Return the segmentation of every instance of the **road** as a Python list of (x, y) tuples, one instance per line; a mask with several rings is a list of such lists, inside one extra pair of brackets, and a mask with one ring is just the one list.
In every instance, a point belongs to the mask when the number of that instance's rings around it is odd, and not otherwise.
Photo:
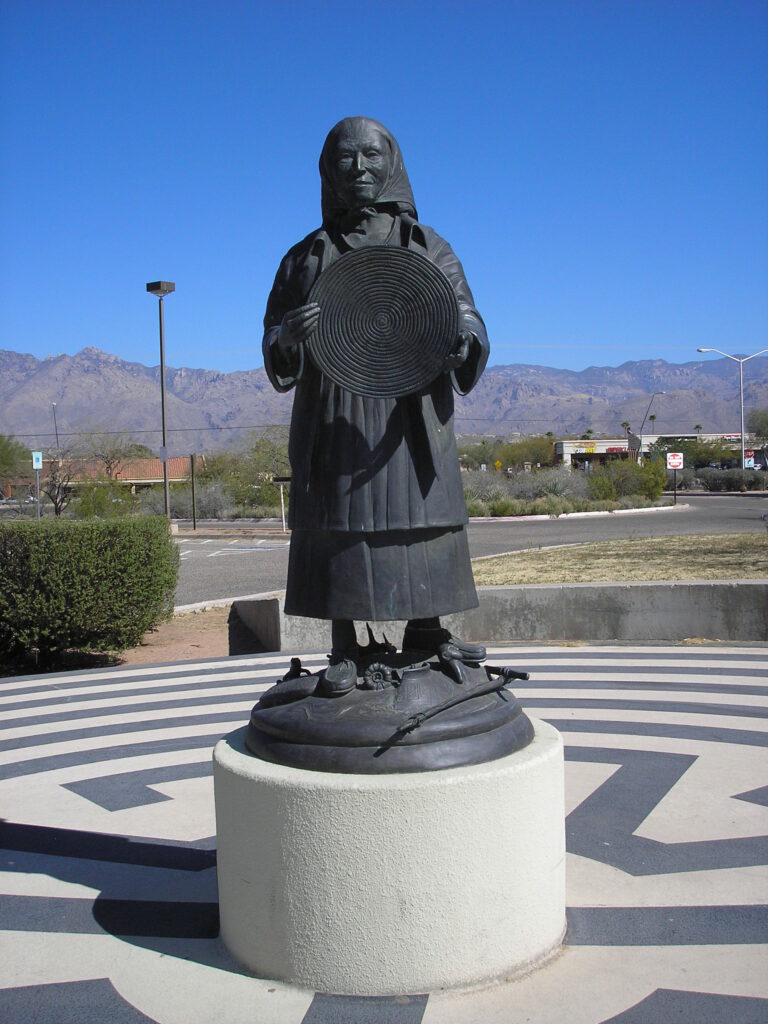
[[(760, 516), (768, 511), (768, 496), (761, 493), (740, 495), (697, 495), (681, 498), (681, 506), (669, 510), (541, 520), (503, 520), (469, 523), (470, 550), (473, 557), (546, 546), (628, 538), (732, 532), (765, 532), (766, 525)], [(288, 555), (288, 540), (277, 528), (256, 536), (237, 536), (237, 524), (219, 524), (227, 534), (217, 538), (215, 528), (207, 528), (196, 537), (184, 536), (179, 538), (181, 566), (175, 604), (180, 605), (282, 589), (285, 584)]]

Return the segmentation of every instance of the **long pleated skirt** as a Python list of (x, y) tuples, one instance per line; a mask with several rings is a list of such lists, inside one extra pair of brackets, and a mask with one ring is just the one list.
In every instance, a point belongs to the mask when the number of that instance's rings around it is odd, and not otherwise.
[(294, 529), (291, 540), (285, 609), (286, 614), (316, 618), (378, 621), (433, 617), (476, 607), (478, 600), (472, 573), (465, 526), (369, 532), (368, 533)]

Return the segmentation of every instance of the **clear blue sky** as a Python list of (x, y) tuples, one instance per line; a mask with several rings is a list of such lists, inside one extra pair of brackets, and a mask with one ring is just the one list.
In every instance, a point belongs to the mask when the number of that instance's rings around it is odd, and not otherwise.
[(150, 365), (158, 363), (156, 300), (143, 291), (148, 280), (174, 279), (178, 291), (166, 301), (167, 359), (170, 365), (230, 370), (260, 366), (261, 319), (275, 270), (284, 251), (319, 223), (318, 154), (328, 129), (344, 115), (364, 114), (383, 121), (400, 141), (421, 219), (445, 235), (461, 259), (492, 338), (492, 363), (535, 363), (575, 369), (639, 358), (695, 359), (698, 344), (748, 353), (768, 345), (768, 4), (761, 0), (674, 2), (667, 0), (347, 3), (222, 0), (0, 0), (1, 197), (0, 347), (42, 356), (93, 346)]

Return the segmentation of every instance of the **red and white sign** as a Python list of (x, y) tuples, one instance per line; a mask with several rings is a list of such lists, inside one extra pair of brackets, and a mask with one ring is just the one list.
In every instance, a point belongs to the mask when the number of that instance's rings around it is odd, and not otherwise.
[(680, 470), (684, 468), (684, 453), (680, 452), (667, 452), (666, 459), (667, 470)]

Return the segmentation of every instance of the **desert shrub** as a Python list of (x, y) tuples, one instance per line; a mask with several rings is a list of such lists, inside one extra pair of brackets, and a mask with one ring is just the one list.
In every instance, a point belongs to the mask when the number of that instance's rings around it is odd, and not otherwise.
[(606, 472), (599, 470), (590, 474), (588, 478), (588, 492), (590, 499), (598, 501), (615, 501), (617, 496), (616, 486)]
[(490, 502), (490, 514), (497, 517), (516, 516), (525, 514), (525, 502), (507, 496), (503, 496), (495, 499)]
[(120, 650), (138, 643), (145, 632), (171, 615), (180, 559), (165, 518), (132, 517), (109, 520), (18, 522), (0, 523), (0, 564), (4, 569), (0, 593), (0, 654), (37, 651), (43, 661), (52, 661), (58, 653), (68, 650)]
[[(196, 484), (196, 517), (203, 519), (234, 518), (236, 514), (235, 504), (222, 483), (217, 481)], [(171, 518), (192, 518), (192, 490), (190, 484), (172, 484), (169, 490)], [(164, 498), (162, 486), (154, 486), (141, 492), (138, 499), (139, 508), (144, 513), (150, 515), (164, 515)]]
[(131, 494), (129, 488), (114, 481), (91, 481), (78, 488), (76, 495), (69, 507), (77, 519), (98, 518), (113, 518), (130, 514), (135, 509), (136, 501)]
[(697, 477), (706, 489), (710, 491), (735, 491), (765, 489), (768, 474), (755, 470), (705, 468), (697, 471)]
[(571, 498), (585, 497), (587, 493), (587, 482), (584, 474), (572, 472), (565, 466), (510, 474), (493, 472), (469, 472), (462, 474), (465, 494), (468, 499), (477, 499), (487, 502), (492, 502), (507, 498), (511, 498), (528, 501), (550, 494)]
[(572, 505), (568, 500), (555, 495), (549, 494), (537, 498), (527, 506), (527, 514), (536, 515), (544, 515), (557, 516), (563, 514), (572, 510)]
[(505, 475), (486, 472), (472, 471), (461, 474), (465, 496), (469, 500), (476, 500), (487, 502), (507, 496), (509, 492)]
[(477, 498), (467, 498), (466, 503), (468, 517), (485, 517), (491, 514), (487, 503)]
[[(696, 486), (699, 473), (692, 468), (689, 467), (682, 470), (677, 470), (677, 488), (683, 490), (688, 490)], [(666, 490), (673, 490), (675, 477), (673, 471), (666, 471)]]
[(640, 464), (633, 460), (616, 459), (611, 461), (589, 476), (589, 493), (592, 498), (606, 500), (635, 495), (654, 500), (660, 497), (666, 483), (666, 472), (665, 463), (660, 459), (652, 459), (644, 464)]
[(618, 504), (615, 500), (595, 500), (590, 502), (589, 503), (589, 507), (583, 511), (614, 511)]

